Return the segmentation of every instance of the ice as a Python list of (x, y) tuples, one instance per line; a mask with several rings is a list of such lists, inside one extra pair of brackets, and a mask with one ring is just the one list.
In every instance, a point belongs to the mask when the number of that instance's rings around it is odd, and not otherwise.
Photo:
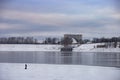
[(28, 68), (24, 70), (25, 64), (9, 63), (10, 64), (6, 63), (0, 63), (0, 80), (120, 80), (120, 76), (119, 75), (120, 73), (120, 69), (107, 67), (88, 66), (74, 65), (55, 65), (49, 64), (51, 65), (47, 64), (27, 64)]

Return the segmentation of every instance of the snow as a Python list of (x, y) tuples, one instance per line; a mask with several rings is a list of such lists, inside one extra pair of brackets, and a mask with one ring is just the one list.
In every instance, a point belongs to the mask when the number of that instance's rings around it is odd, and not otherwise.
[(116, 47), (118, 48), (96, 48), (97, 45), (104, 45), (104, 43), (96, 43), (92, 44), (85, 44), (81, 45), (78, 47), (74, 48), (74, 50), (72, 51), (79, 52), (120, 52), (120, 48)]
[[(0, 51), (60, 51), (61, 47), (64, 47), (61, 45), (48, 45), (34, 44), (0, 44)], [(120, 52), (120, 48), (96, 48), (95, 46), (99, 45), (103, 45), (105, 43), (98, 43), (94, 44), (86, 44), (78, 45), (76, 44), (71, 46), (74, 46), (73, 51), (74, 52)]]
[(38, 45), (34, 44), (0, 44), (0, 51), (60, 51), (60, 48), (63, 46), (59, 45), (42, 45), (36, 44)]
[(120, 80), (120, 78), (119, 73), (120, 75), (120, 70), (119, 68), (109, 67), (105, 67), (89, 66), (73, 65), (60, 65), (38, 64), (27, 64), (28, 66), (29, 67), (25, 70), (24, 68), (25, 64), (9, 63), (0, 63), (0, 80)]

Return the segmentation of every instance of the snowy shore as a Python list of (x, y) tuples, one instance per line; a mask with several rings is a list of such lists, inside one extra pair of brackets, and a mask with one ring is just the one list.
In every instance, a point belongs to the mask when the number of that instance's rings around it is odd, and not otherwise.
[[(0, 51), (60, 51), (61, 47), (64, 47), (61, 45), (41, 45), (27, 44), (0, 44)], [(79, 46), (75, 45), (74, 44), (73, 52), (120, 52), (120, 48), (95, 48), (95, 46), (104, 44), (102, 43), (98, 43), (96, 44), (83, 44)]]
[(120, 71), (120, 69), (119, 68), (107, 67), (90, 66), (73, 65), (57, 65), (41, 64), (27, 64), (28, 68), (26, 70), (24, 69), (25, 65), (26, 64), (8, 63), (0, 63), (0, 80), (120, 80), (120, 75), (119, 77)]
[(0, 51), (60, 51), (61, 47), (63, 46), (60, 45), (42, 45), (28, 44), (0, 44)]

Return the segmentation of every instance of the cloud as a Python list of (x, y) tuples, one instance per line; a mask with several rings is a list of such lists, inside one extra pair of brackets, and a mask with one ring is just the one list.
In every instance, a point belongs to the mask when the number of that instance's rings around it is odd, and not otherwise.
[(40, 13), (28, 12), (12, 10), (11, 11), (9, 10), (5, 10), (3, 14), (1, 15), (0, 16), (1, 17), (6, 19), (10, 19), (19, 20), (35, 24), (39, 24), (53, 26), (59, 26), (57, 27), (64, 26), (62, 27), (67, 26), (65, 27), (69, 26), (69, 28), (72, 24), (73, 23), (74, 25), (74, 22), (82, 22), (80, 23), (84, 22), (89, 23), (91, 20), (91, 22), (104, 18), (109, 18), (114, 19), (114, 20), (119, 18), (120, 16), (120, 15), (109, 9), (102, 9), (98, 10), (94, 11), (96, 12), (81, 14), (70, 14), (54, 13)]
[(75, 15), (64, 14), (54, 13), (50, 14), (38, 13), (27, 12), (13, 11), (4, 11), (4, 12), (1, 16), (2, 18), (9, 19), (19, 20), (35, 24), (39, 24), (53, 26), (70, 26), (67, 24), (69, 24), (74, 21), (78, 21), (79, 20), (80, 21), (89, 20), (93, 17), (89, 16), (79, 15)]
[[(68, 32), (64, 32), (58, 31), (60, 32), (56, 31), (58, 32), (47, 32), (49, 31), (43, 32), (39, 32), (33, 31), (35, 32), (22, 32), (14, 33), (16, 32), (10, 33), (8, 33), (0, 34), (0, 36), (5, 37), (9, 37), (7, 36), (11, 37), (9, 36), (14, 37), (12, 36), (19, 37), (27, 37), (29, 36), (39, 38), (54, 37), (59, 37), (57, 38), (62, 37), (63, 37), (64, 34)], [(58, 35), (58, 33), (59, 33), (59, 34)]]
[(120, 0), (113, 0), (115, 3), (115, 5), (117, 9), (117, 11), (120, 11)]
[[(5, 32), (5, 35), (18, 36), (20, 35), (25, 36), (29, 36), (27, 35), (34, 36), (61, 36), (66, 33), (80, 33), (87, 37), (102, 36), (116, 36), (116, 34), (119, 36), (118, 34), (120, 27), (119, 29), (120, 22), (119, 24), (120, 18), (120, 14), (115, 11), (114, 8), (109, 7), (111, 6), (103, 7), (95, 7), (95, 8), (84, 5), (78, 6), (70, 5), (72, 6), (68, 5), (67, 6), (62, 6), (66, 8), (61, 10), (63, 11), (63, 13), (58, 11), (49, 12), (49, 13), (42, 11), (44, 12), (36, 12), (21, 10), (11, 10), (13, 9), (3, 10), (3, 11), (0, 16), (0, 18), (12, 21), (15, 21), (14, 24), (7, 24), (9, 23), (4, 21), (4, 26), (7, 26), (5, 27), (1, 27), (2, 30), (7, 30), (11, 29), (11, 32), (7, 33), (7, 31), (3, 31)], [(76, 12), (74, 13), (66, 13), (65, 10), (68, 9), (74, 12), (74, 9)], [(69, 0), (69, 3), (67, 3), (65, 0), (65, 4), (72, 4)], [(15, 28), (20, 30), (14, 30)], [(115, 33), (115, 34), (111, 34), (113, 33)], [(55, 1), (57, 0), (52, 0)], [(18, 21), (17, 23), (15, 22)], [(73, 3), (75, 4), (77, 3)], [(110, 34), (108, 34), (109, 32)]]
[(24, 26), (20, 24), (12, 24), (4, 23), (0, 23), (0, 30), (17, 30), (22, 29), (20, 28)]

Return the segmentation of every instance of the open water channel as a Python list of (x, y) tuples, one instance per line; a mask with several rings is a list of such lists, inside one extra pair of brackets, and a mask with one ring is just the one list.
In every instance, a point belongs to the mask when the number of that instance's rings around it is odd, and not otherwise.
[(2, 51), (4, 52), (0, 52), (0, 63), (31, 63), (46, 64), (66, 64), (73, 65), (71, 64), (78, 65), (83, 65), (98, 66), (114, 67), (120, 67), (120, 53), (113, 53), (111, 52), (112, 53), (107, 52), (109, 53), (101, 53), (101, 52), (96, 53), (86, 52), (88, 53), (83, 52), (85, 53), (79, 52), (30, 52), (26, 51), (28, 52), (16, 51), (18, 52)]

